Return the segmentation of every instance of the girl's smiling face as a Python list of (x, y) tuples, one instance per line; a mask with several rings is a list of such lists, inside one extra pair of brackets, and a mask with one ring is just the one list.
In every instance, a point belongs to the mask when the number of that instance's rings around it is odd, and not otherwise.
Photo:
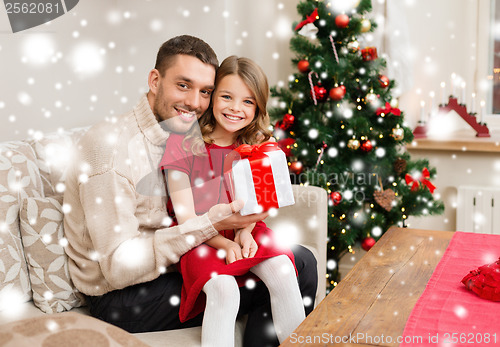
[[(236, 74), (231, 74), (222, 78), (216, 87), (213, 97), (213, 114), (216, 121), (216, 125), (212, 135), (215, 140), (223, 138), (231, 138), (231, 145), (236, 138), (238, 131), (244, 128), (252, 122), (256, 114), (257, 107), (255, 97), (251, 90), (247, 86), (241, 78)], [(223, 141), (225, 145), (229, 144), (225, 141)]]

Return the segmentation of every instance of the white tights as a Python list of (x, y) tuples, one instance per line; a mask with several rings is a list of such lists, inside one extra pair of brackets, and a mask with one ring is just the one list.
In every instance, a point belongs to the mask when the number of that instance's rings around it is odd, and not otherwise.
[[(265, 260), (249, 270), (262, 280), (268, 289), (270, 294), (272, 315), (275, 329), (280, 343), (282, 343), (305, 318), (304, 308), (293, 264), (285, 254)], [(225, 275), (220, 275), (211, 279), (204, 285), (203, 290), (206, 294), (207, 301), (202, 326), (202, 347), (229, 347), (234, 346), (234, 338), (235, 322), (240, 300), (237, 282), (233, 276)]]

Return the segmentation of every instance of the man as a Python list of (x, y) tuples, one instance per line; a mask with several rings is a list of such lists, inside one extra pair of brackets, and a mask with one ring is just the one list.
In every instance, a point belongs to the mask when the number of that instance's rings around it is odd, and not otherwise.
[[(72, 209), (65, 214), (65, 231), (69, 244), (66, 249), (69, 257), (69, 268), (74, 285), (86, 295), (91, 314), (131, 332), (159, 331), (201, 325), (201, 316), (181, 325), (178, 316), (182, 279), (174, 266), (185, 252), (218, 234), (218, 230), (241, 228), (267, 217), (266, 212), (244, 217), (237, 212), (243, 207), (240, 201), (215, 206), (206, 214), (190, 220), (181, 225), (171, 227), (166, 208), (164, 179), (157, 168), (165, 148), (165, 144), (170, 132), (186, 133), (209, 106), (218, 61), (215, 54), (208, 44), (197, 38), (185, 35), (171, 39), (163, 44), (158, 53), (155, 67), (148, 75), (149, 91), (132, 111), (112, 121), (99, 124), (91, 128), (79, 142), (79, 154), (67, 174), (64, 203)], [(255, 289), (242, 288), (240, 314), (249, 314), (244, 343), (249, 346), (261, 346), (277, 344), (276, 337), (266, 334), (270, 320), (269, 294), (263, 284), (259, 283)], [(314, 299), (317, 285), (316, 262), (312, 253), (299, 246), (294, 249), (302, 296)], [(312, 310), (312, 304), (306, 307), (306, 314)]]

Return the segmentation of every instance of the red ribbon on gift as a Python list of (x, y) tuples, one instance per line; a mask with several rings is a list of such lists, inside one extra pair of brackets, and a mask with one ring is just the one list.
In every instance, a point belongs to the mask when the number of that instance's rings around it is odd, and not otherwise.
[(319, 9), (315, 8), (312, 14), (306, 17), (306, 19), (298, 24), (295, 28), (295, 30), (299, 30), (300, 29), (307, 24), (312, 23), (318, 19), (319, 19), (318, 10)]
[[(269, 157), (264, 153), (280, 150), (278, 143), (274, 142), (265, 142), (257, 145), (249, 145), (245, 144), (241, 145), (227, 155), (224, 164), (224, 171), (226, 175), (231, 171), (234, 160), (248, 159), (250, 164), (257, 202), (263, 209), (264, 212), (272, 208), (279, 208), (278, 201), (274, 184), (273, 174)], [(232, 180), (228, 174), (227, 176), (230, 180), (233, 192), (234, 192), (234, 188)], [(268, 181), (270, 177), (272, 180)]]
[(386, 108), (378, 108), (376, 112), (377, 117), (378, 116), (382, 114), (389, 115), (387, 114), (391, 113), (396, 116), (400, 116), (401, 114), (401, 112), (399, 108), (392, 108), (389, 102), (386, 102), (385, 107)]
[(428, 169), (424, 168), (422, 171), (421, 177), (418, 179), (413, 178), (411, 175), (407, 174), (405, 176), (406, 183), (409, 185), (411, 184), (411, 191), (415, 191), (419, 189), (420, 183), (421, 183), (427, 187), (432, 194), (436, 188), (429, 180), (430, 178), (430, 174)]

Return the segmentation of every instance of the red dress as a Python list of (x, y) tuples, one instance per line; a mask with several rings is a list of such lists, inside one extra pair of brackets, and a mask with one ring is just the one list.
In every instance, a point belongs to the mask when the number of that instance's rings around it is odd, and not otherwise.
[[(182, 256), (178, 265), (183, 278), (183, 283), (179, 316), (182, 323), (196, 316), (204, 310), (206, 297), (202, 289), (206, 282), (216, 274), (222, 274), (235, 276), (239, 287), (245, 285), (248, 279), (259, 280), (256, 276), (249, 272), (251, 268), (266, 259), (284, 254), (288, 256), (295, 266), (293, 255), (289, 248), (278, 246), (273, 233), (261, 220), (251, 232), (258, 246), (258, 250), (255, 256), (251, 258), (242, 259), (227, 265), (225, 257), (221, 258), (217, 256), (217, 249), (204, 244), (194, 248)], [(167, 142), (165, 153), (160, 164), (161, 169), (172, 169), (187, 173), (190, 178), (196, 214), (200, 215), (207, 212), (213, 206), (220, 203), (228, 203), (232, 200), (229, 193), (226, 189), (223, 178), (223, 168), (225, 156), (234, 149), (235, 145), (223, 147), (212, 144), (206, 144), (207, 156), (194, 155), (190, 150), (190, 145), (182, 146), (183, 135), (171, 134)], [(234, 240), (234, 230), (224, 230), (219, 233), (229, 239)]]

